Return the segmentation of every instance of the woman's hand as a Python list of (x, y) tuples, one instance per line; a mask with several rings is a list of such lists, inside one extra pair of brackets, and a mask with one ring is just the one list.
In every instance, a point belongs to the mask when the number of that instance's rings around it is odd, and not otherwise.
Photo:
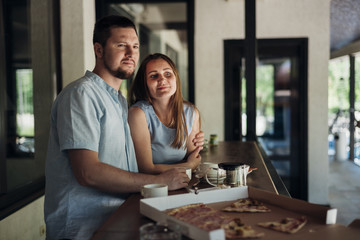
[(198, 132), (192, 140), (192, 141), (194, 145), (194, 146), (198, 147), (199, 146), (203, 147), (204, 143), (204, 134), (201, 130), (200, 132)]
[(190, 168), (194, 170), (196, 169), (201, 162), (201, 155), (199, 153), (203, 148), (204, 147), (200, 146), (198, 147), (192, 152), (191, 153), (188, 157), (187, 159), (187, 163), (188, 163)]

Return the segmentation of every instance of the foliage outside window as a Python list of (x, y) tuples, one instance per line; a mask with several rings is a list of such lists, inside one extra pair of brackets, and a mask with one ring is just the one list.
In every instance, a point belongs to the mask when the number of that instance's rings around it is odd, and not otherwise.
[(17, 135), (21, 136), (32, 137), (34, 136), (34, 126), (33, 103), (33, 88), (32, 69), (22, 69), (16, 71), (17, 89), (17, 112), (16, 116), (17, 122)]

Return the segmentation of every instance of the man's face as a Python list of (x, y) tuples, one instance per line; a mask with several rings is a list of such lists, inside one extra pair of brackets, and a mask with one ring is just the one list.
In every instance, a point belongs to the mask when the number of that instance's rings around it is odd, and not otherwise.
[(122, 79), (127, 79), (131, 77), (134, 73), (139, 59), (139, 42), (137, 34), (133, 28), (123, 28), (117, 27), (111, 29), (111, 36), (107, 41), (103, 53), (103, 59), (105, 68), (115, 77)]

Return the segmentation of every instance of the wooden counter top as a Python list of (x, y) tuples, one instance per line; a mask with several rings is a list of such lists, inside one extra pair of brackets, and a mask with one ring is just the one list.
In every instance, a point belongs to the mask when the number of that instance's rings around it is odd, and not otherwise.
[[(264, 160), (261, 150), (255, 142), (220, 142), (217, 146), (209, 147), (208, 151), (201, 153), (202, 161), (217, 163), (226, 162), (239, 162), (247, 164), (252, 168), (257, 168), (257, 170), (249, 174), (247, 178), (247, 185), (265, 190), (271, 192), (276, 193), (280, 192), (286, 195), (287, 191), (281, 181), (281, 180), (274, 170), (270, 162), (265, 158)], [(140, 194), (132, 194), (119, 209), (115, 212), (110, 217), (95, 233), (92, 239), (95, 240), (130, 239), (139, 239), (139, 227), (144, 224), (153, 221), (140, 214), (139, 203), (141, 198)], [(168, 195), (186, 193), (185, 189), (174, 191), (170, 191)], [(281, 191), (277, 190), (280, 185)], [(276, 183), (272, 180), (276, 178)]]
[(214, 163), (229, 162), (238, 162), (243, 163), (248, 165), (252, 168), (258, 168), (247, 176), (247, 185), (266, 190), (272, 192), (278, 193), (278, 192), (268, 170), (265, 163), (260, 151), (255, 142), (220, 142), (217, 146), (209, 147), (208, 151), (201, 154), (202, 158), (202, 162), (210, 162)]

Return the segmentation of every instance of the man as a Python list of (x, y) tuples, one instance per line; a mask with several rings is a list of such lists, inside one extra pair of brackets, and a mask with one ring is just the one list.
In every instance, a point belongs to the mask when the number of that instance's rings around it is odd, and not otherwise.
[(89, 239), (96, 230), (124, 201), (130, 192), (138, 192), (142, 186), (148, 183), (166, 183), (171, 191), (186, 186), (189, 180), (184, 169), (172, 169), (160, 175), (147, 175), (138, 173), (133, 145), (127, 121), (128, 108), (126, 100), (118, 90), (123, 80), (131, 77), (135, 70), (139, 57), (139, 42), (135, 26), (129, 19), (118, 16), (109, 16), (99, 20), (95, 25), (93, 40), (96, 63), (94, 70), (86, 72), (85, 76), (72, 83), (61, 92), (55, 101), (51, 113), (51, 126), (46, 165), (45, 218), (47, 229), (47, 239)]

